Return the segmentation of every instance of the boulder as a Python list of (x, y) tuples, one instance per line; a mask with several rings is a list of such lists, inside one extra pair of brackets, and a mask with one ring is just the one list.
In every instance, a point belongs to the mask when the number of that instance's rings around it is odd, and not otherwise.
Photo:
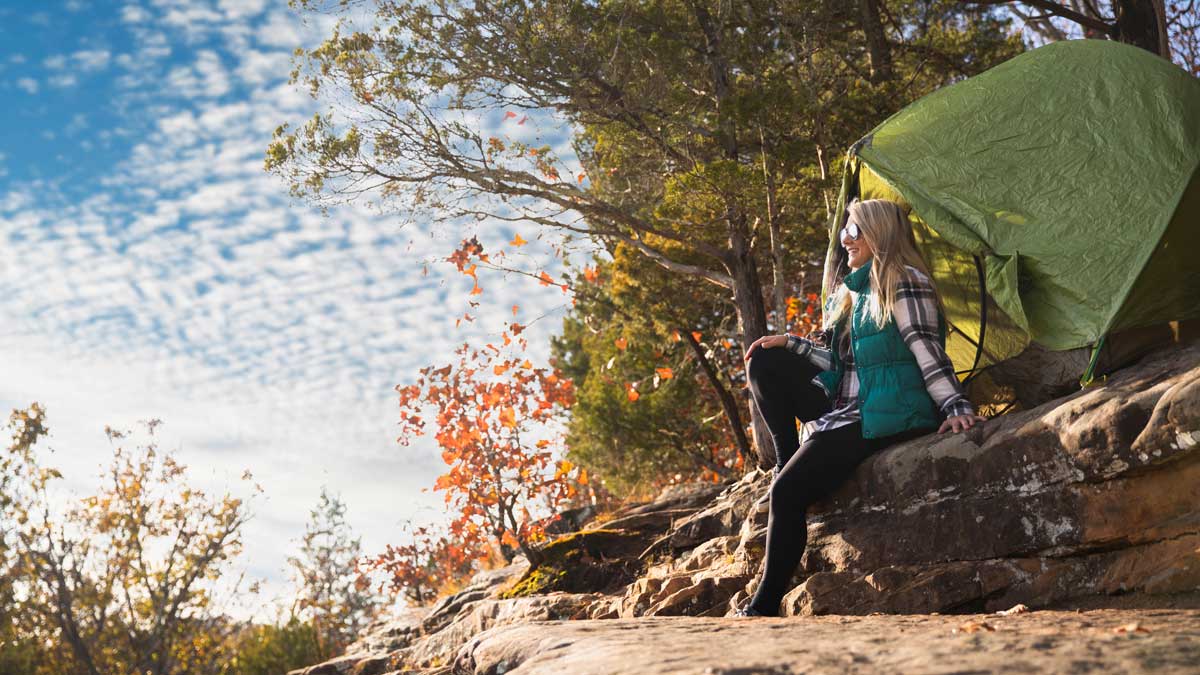
[(586, 609), (599, 597), (594, 594), (575, 594), (554, 593), (547, 595), (509, 599), (491, 599), (478, 601), (464, 606), (455, 619), (438, 631), (414, 642), (410, 646), (387, 655), (393, 669), (426, 669), (443, 667), (451, 662), (457, 649), (477, 634), (493, 627), (586, 616)]
[(963, 434), (928, 436), (879, 452), (862, 464), (851, 481), (810, 509), (809, 545), (801, 564), (804, 583), (789, 595), (784, 608), (791, 613), (843, 613), (987, 610), (1020, 601), (1036, 606), (1079, 595), (1136, 591), (1167, 593), (1200, 588), (1200, 554), (1194, 544), (1200, 533), (1200, 345), (1170, 348), (1109, 378), (1108, 383), (1036, 408), (994, 419)]
[(777, 619), (746, 619), (678, 617), (553, 622), (507, 626), (482, 633), (460, 648), (451, 671), (457, 675), (609, 675), (617, 672), (644, 675), (788, 675), (798, 673), (851, 673), (867, 675), (1021, 672), (1036, 675), (1085, 672), (1193, 674), (1200, 659), (1200, 609), (1125, 610), (1102, 609), (1087, 611), (1038, 611), (1001, 615), (817, 616)]

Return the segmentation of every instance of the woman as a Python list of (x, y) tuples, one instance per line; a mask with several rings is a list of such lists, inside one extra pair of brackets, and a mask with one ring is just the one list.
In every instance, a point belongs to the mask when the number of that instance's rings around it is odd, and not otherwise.
[[(823, 323), (830, 337), (828, 350), (790, 334), (765, 336), (753, 343), (746, 354), (752, 394), (772, 434), (777, 456), (776, 475), (770, 490), (765, 567), (756, 593), (736, 616), (775, 616), (807, 543), (806, 507), (837, 488), (867, 456), (890, 445), (936, 430), (961, 432), (986, 419), (976, 415), (963, 392), (944, 349), (945, 329), (942, 304), (899, 204), (881, 199), (850, 203), (846, 225), (839, 235), (851, 269), (828, 302)], [(800, 446), (795, 419), (813, 423), (804, 444)]]

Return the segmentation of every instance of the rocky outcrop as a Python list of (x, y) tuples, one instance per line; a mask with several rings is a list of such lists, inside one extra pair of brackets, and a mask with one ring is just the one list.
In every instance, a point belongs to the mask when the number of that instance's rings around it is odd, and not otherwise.
[(748, 620), (684, 617), (663, 617), (510, 626), (481, 634), (458, 652), (453, 672), (462, 675), (609, 675), (617, 672), (641, 675), (791, 675), (797, 673), (849, 673), (868, 675), (1020, 672), (1051, 675), (1071, 672), (1194, 674), (1200, 659), (1200, 609), (1127, 611), (1107, 610), (1030, 612), (1006, 616), (980, 615), (836, 616)]
[(1072, 596), (1133, 591), (1168, 593), (1200, 588), (1200, 347), (1163, 350), (1140, 364), (1114, 374), (1106, 384), (1030, 410), (992, 420), (963, 435), (931, 436), (882, 451), (863, 464), (855, 478), (814, 510), (801, 574), (806, 580), (785, 600), (790, 613), (844, 613), (991, 610), (1019, 603), (1041, 605)]
[(597, 591), (619, 593), (645, 569), (641, 554), (671, 530), (673, 524), (709, 506), (725, 486), (701, 484), (671, 487), (650, 503), (628, 505), (607, 517), (603, 523), (590, 523), (581, 531), (562, 535), (543, 547), (544, 562), (532, 568), (522, 559), (507, 567), (479, 573), (465, 589), (444, 598), (425, 611), (414, 611), (374, 626), (341, 657), (293, 672), (289, 675), (375, 675), (400, 669), (438, 672), (447, 669), (457, 650), (473, 636), (491, 628), (531, 622), (587, 618), (611, 598)]
[[(862, 464), (851, 480), (809, 510), (808, 547), (783, 608), (790, 616), (993, 612), (1021, 603), (1035, 609), (1089, 595), (1164, 595), (1200, 590), (1200, 344), (1167, 348), (1109, 377), (1106, 383), (1031, 409), (996, 418), (963, 434), (931, 435), (881, 451)], [(420, 615), (384, 626), (357, 646), (357, 655), (304, 671), (305, 675), (346, 672), (367, 675), (403, 668), (448, 671), (458, 657), (458, 672), (493, 673), (521, 666), (521, 672), (622, 672), (620, 667), (589, 669), (590, 658), (620, 659), (634, 625), (641, 645), (672, 640), (672, 653), (686, 653), (690, 638), (704, 642), (712, 672), (785, 672), (755, 659), (742, 646), (768, 639), (775, 622), (731, 622), (721, 619), (753, 592), (763, 555), (766, 515), (752, 513), (752, 503), (768, 488), (769, 474), (753, 473), (729, 485), (678, 488), (652, 503), (634, 505), (545, 545), (545, 562), (534, 568), (518, 565), (477, 578), (471, 586)], [(883, 658), (877, 670), (904, 671), (900, 662)], [(568, 619), (566, 623), (529, 625), (530, 621)], [(726, 660), (742, 669), (723, 670)], [(796, 645), (822, 643), (809, 637)]]

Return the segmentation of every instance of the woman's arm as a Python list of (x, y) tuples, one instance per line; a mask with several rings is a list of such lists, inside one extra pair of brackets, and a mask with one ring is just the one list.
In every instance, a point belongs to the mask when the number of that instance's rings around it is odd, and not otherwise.
[(973, 407), (965, 395), (950, 360), (938, 338), (938, 309), (933, 288), (930, 281), (922, 275), (911, 272), (898, 282), (894, 312), (894, 319), (902, 337), (916, 358), (921, 369), (926, 388), (935, 403), (947, 418), (963, 415), (974, 415)]
[(827, 371), (832, 369), (832, 351), (816, 346), (809, 340), (788, 333), (786, 347), (790, 351), (806, 358), (814, 365), (823, 370)]

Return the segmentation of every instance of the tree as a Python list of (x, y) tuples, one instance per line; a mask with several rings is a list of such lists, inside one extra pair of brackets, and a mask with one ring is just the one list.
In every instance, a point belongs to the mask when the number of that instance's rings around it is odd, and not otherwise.
[[(1014, 52), (1000, 20), (976, 11), (976, 25), (961, 28), (944, 21), (925, 33), (905, 25), (917, 11), (929, 15), (928, 3), (901, 3), (891, 26), (865, 10), (882, 10), (882, 4), (792, 0), (613, 2), (503, 0), (495, 2), (400, 0), (379, 4), (369, 29), (343, 34), (340, 27), (323, 45), (303, 53), (294, 77), (338, 103), (337, 111), (319, 115), (295, 130), (281, 125), (267, 153), (266, 167), (287, 179), (294, 193), (324, 202), (369, 195), (389, 205), (417, 210), (434, 222), (529, 223), (628, 247), (664, 269), (713, 286), (730, 297), (743, 349), (767, 331), (764, 262), (774, 266), (769, 283), (780, 289), (793, 271), (784, 269), (787, 233), (815, 235), (823, 232), (832, 182), (829, 148), (840, 149), (904, 103), (957, 75), (978, 70)], [(580, 164), (564, 159), (549, 145), (490, 136), (477, 131), (482, 119), (506, 120), (515, 129), (537, 111), (552, 111), (573, 134), (571, 152)], [(753, 422), (759, 465), (769, 466), (772, 455), (760, 415)], [(872, 37), (872, 57), (862, 46), (864, 25)], [(817, 190), (796, 188), (816, 176), (821, 182)], [(772, 294), (779, 314), (787, 292)], [(934, 57), (951, 66), (924, 67)]]
[[(8, 525), (3, 537), (6, 568), (20, 598), (7, 608), (28, 643), (50, 646), (45, 656), (45, 672), (175, 674), (213, 671), (235, 626), (221, 612), (218, 582), (242, 547), (241, 532), (248, 516), (243, 500), (228, 495), (213, 498), (186, 482), (186, 468), (158, 450), (154, 436), (158, 420), (143, 424), (149, 442), (128, 451), (117, 444), (131, 433), (105, 429), (114, 451), (99, 491), (61, 509), (51, 497), (51, 484), (62, 477), (58, 470), (42, 464), (36, 445), (48, 433), (44, 410), (36, 403), (11, 415), (12, 440), (4, 457), (0, 520)], [(225, 585), (236, 593), (239, 583)]]
[[(471, 542), (482, 536), (492, 536), (510, 562), (519, 550), (534, 565), (542, 558), (535, 545), (545, 537), (545, 527), (559, 510), (577, 493), (576, 483), (589, 479), (564, 459), (556, 459), (556, 440), (546, 436), (557, 413), (574, 404), (573, 382), (560, 377), (557, 369), (539, 368), (518, 353), (507, 357), (502, 348), (490, 343), (483, 349), (473, 349), (465, 343), (455, 351), (460, 361), (438, 368), (422, 367), (417, 383), (396, 386), (400, 396), (401, 444), (406, 445), (425, 431), (426, 419), (421, 410), (426, 406), (434, 406), (435, 438), (449, 470), (437, 478), (434, 489), (442, 491), (455, 516), (449, 527), (453, 537)], [(519, 335), (525, 326), (514, 322), (502, 333), (504, 348), (515, 342), (524, 350), (528, 341)]]
[(353, 538), (345, 518), (345, 505), (335, 496), (322, 489), (317, 505), (312, 511), (303, 537), (299, 556), (290, 557), (288, 561), (295, 573), (298, 590), (296, 601), (296, 616), (307, 617), (315, 632), (320, 659), (329, 658), (341, 652), (373, 618), (378, 609), (379, 602), (359, 581), (358, 563), (361, 556), (360, 538)]
[(230, 657), (217, 672), (221, 675), (278, 675), (320, 662), (326, 658), (321, 651), (316, 627), (310, 623), (303, 622), (293, 614), (286, 622), (271, 624), (245, 626), (234, 639)]
[(461, 527), (458, 532), (466, 537), (450, 536), (429, 527), (412, 528), (411, 523), (408, 527), (408, 543), (400, 545), (388, 545), (385, 551), (367, 562), (366, 567), (372, 572), (382, 573), (384, 577), (380, 587), (404, 598), (414, 606), (426, 606), (448, 590), (464, 585), (477, 568), (477, 564), (488, 557), (488, 542), (482, 540), (480, 530), (467, 531)]
[(1200, 76), (1200, 37), (1196, 34), (1200, 25), (1200, 4), (1193, 0), (1186, 2), (1168, 2), (1164, 0), (1111, 0), (1107, 3), (1090, 0), (966, 0), (966, 4), (987, 5), (1004, 5), (1036, 35), (1047, 41), (1065, 40), (1075, 35), (1095, 39), (1110, 39), (1134, 45), (1177, 63), (1190, 73)]

